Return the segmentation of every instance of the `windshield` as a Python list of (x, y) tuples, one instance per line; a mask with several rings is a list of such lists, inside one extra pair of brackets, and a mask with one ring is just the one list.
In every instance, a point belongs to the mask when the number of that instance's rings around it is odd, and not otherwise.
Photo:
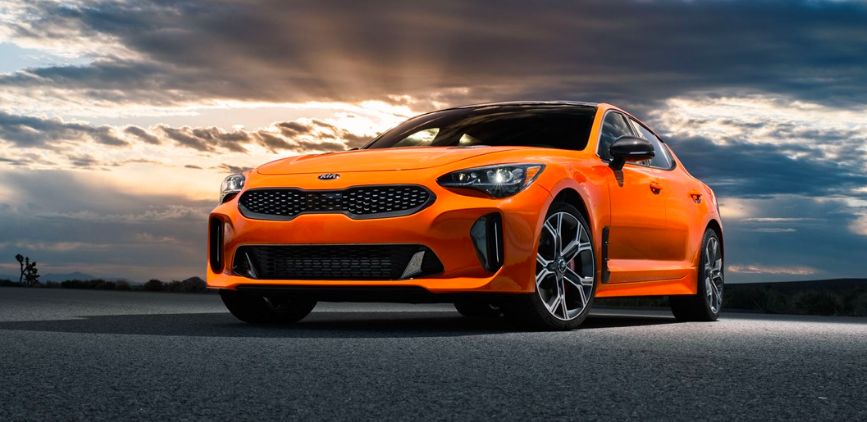
[(587, 143), (597, 107), (572, 105), (535, 104), (531, 105), (504, 105), (472, 107), (446, 110), (427, 114), (410, 119), (377, 138), (364, 148), (369, 149), (432, 146), (472, 146), (476, 145), (499, 146), (527, 146), (577, 150), (583, 150)]

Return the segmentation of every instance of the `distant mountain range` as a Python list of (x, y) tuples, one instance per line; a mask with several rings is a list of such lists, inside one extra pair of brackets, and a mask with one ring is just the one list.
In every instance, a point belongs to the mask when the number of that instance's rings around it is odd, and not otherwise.
[[(89, 280), (100, 279), (109, 281), (125, 281), (129, 283), (140, 284), (139, 282), (119, 277), (98, 277), (79, 272), (74, 272), (70, 273), (62, 273), (54, 274), (56, 273), (40, 274), (39, 282), (61, 282), (69, 280), (80, 280), (84, 281)], [(18, 282), (19, 278), (19, 275), (0, 275), (0, 280), (6, 279)]]

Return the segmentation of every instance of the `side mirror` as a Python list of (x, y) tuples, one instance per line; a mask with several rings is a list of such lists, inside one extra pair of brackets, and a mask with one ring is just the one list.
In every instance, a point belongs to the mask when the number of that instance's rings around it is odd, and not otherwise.
[(620, 170), (626, 162), (634, 162), (647, 160), (653, 158), (655, 154), (653, 146), (650, 142), (644, 139), (628, 135), (622, 136), (616, 140), (610, 145), (609, 150), (612, 159), (610, 166), (615, 170)]

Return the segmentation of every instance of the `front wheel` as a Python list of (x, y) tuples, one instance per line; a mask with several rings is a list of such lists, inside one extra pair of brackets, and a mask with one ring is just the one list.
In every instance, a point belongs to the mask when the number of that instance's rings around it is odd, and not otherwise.
[(266, 296), (242, 293), (237, 291), (220, 289), (220, 295), (227, 309), (238, 319), (245, 322), (255, 324), (290, 324), (299, 321), (308, 315), (313, 309), (317, 302), (311, 299), (282, 296)]
[(557, 201), (551, 207), (546, 216), (541, 232), (536, 258), (535, 293), (520, 296), (503, 303), (506, 316), (518, 323), (529, 325), (532, 329), (549, 330), (570, 330), (579, 326), (586, 318), (590, 310), (595, 292), (595, 277), (596, 273), (594, 247), (589, 224), (574, 206)]
[(724, 281), (723, 261), (721, 244), (715, 231), (709, 228), (705, 232), (702, 243), (698, 274), (697, 295), (674, 295), (669, 297), (673, 315), (680, 321), (713, 321), (718, 319), (722, 305)]

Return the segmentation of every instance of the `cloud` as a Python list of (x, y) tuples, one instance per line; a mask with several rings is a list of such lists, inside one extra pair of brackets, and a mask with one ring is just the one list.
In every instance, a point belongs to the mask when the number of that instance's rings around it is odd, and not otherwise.
[(793, 233), (797, 231), (796, 229), (792, 228), (758, 228), (754, 231), (761, 233)]
[(8, 141), (20, 147), (43, 147), (68, 142), (85, 142), (89, 141), (109, 146), (123, 146), (129, 143), (118, 136), (114, 128), (107, 126), (96, 126), (84, 123), (66, 122), (59, 118), (43, 118), (31, 116), (25, 116), (10, 114), (0, 110), (0, 139)]
[(222, 164), (216, 167), (216, 168), (224, 170), (225, 173), (242, 173), (245, 171), (250, 170), (250, 168), (241, 167), (228, 164)]
[(723, 145), (717, 144), (706, 138), (689, 138), (667, 139), (675, 153), (689, 172), (710, 186), (719, 195), (727, 197), (750, 197), (786, 194), (812, 195), (818, 198), (833, 194), (853, 194), (856, 188), (867, 184), (867, 175), (837, 162), (815, 157), (791, 158), (792, 151), (805, 151), (809, 153), (810, 149), (805, 147), (783, 147), (736, 142)]
[[(374, 137), (368, 134), (359, 134), (324, 120), (303, 118), (293, 121), (276, 122), (264, 128), (256, 130), (226, 130), (216, 127), (171, 127), (167, 125), (156, 125), (147, 129), (134, 125), (123, 127), (66, 122), (58, 118), (14, 115), (0, 111), (0, 141), (9, 142), (18, 148), (0, 153), (0, 163), (21, 167), (36, 166), (42, 168), (101, 168), (133, 164), (160, 163), (154, 160), (139, 158), (129, 158), (129, 154), (118, 148), (108, 149), (102, 147), (133, 146), (161, 147), (171, 145), (203, 153), (234, 153), (247, 156), (254, 150), (270, 154), (285, 152), (299, 153), (340, 151), (362, 146)], [(52, 155), (56, 157), (53, 161), (45, 158)]]
[(735, 265), (726, 267), (728, 271), (736, 273), (749, 274), (760, 274), (783, 275), (812, 275), (818, 272), (816, 269), (804, 267), (770, 267), (759, 265)]
[(759, 217), (755, 218), (747, 218), (739, 220), (744, 223), (786, 223), (808, 221), (813, 221), (818, 220), (814, 218), (794, 217)]
[(161, 139), (144, 129), (136, 126), (129, 126), (124, 129), (124, 132), (133, 136), (146, 143), (157, 145), (162, 143)]
[(92, 1), (87, 3), (38, 1), (24, 7), (10, 6), (6, 36), (14, 42), (55, 51), (67, 49), (98, 57), (89, 65), (29, 69), (0, 77), (0, 87), (57, 91), (57, 98), (82, 98), (119, 104), (173, 104), (221, 99), (275, 102), (322, 100), (354, 101), (368, 99), (398, 102), (404, 95), (448, 101), (529, 97), (609, 100), (642, 105), (697, 92), (720, 91), (782, 93), (796, 98), (834, 105), (867, 104), (867, 85), (863, 84), (863, 57), (856, 52), (867, 50), (867, 6), (860, 2), (726, 1), (689, 2), (673, 1), (619, 3), (607, 1), (565, 2), (547, 0), (530, 4), (522, 1), (472, 2), (449, 0), (434, 3), (377, 1), (360, 3), (335, 0), (291, 2), (236, 1), (212, 2), (172, 2), (140, 0), (125, 2)]
[(95, 159), (91, 156), (86, 154), (79, 154), (77, 155), (70, 155), (68, 158), (70, 162), (74, 167), (89, 168), (93, 167), (95, 165), (99, 164), (99, 161)]

